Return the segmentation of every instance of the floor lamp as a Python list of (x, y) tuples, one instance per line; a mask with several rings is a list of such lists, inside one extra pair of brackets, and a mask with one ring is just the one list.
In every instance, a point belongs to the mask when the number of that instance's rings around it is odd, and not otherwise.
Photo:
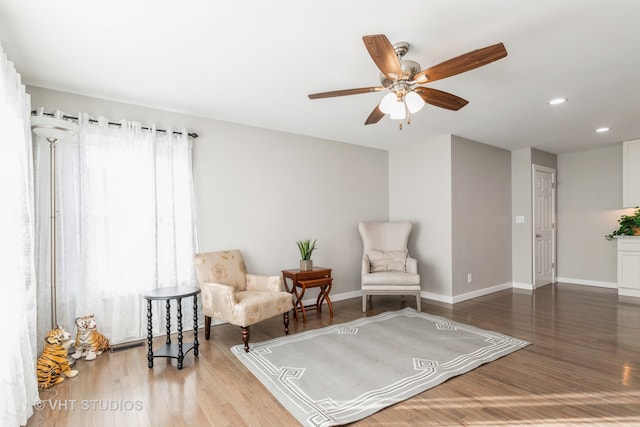
[(56, 172), (56, 145), (58, 141), (69, 139), (77, 132), (78, 126), (77, 124), (63, 118), (59, 111), (54, 115), (45, 115), (41, 112), (37, 115), (31, 117), (31, 128), (34, 134), (44, 138), (49, 142), (50, 150), (50, 258), (51, 280), (51, 319), (52, 329), (58, 327), (57, 316), (56, 279)]

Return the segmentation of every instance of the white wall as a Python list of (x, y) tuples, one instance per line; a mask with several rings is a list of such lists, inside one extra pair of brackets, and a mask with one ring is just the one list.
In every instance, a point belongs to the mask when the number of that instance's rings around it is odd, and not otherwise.
[(617, 228), (617, 221), (622, 213), (634, 211), (631, 209), (622, 209), (622, 148), (621, 144), (603, 148), (558, 155), (558, 234), (557, 258), (558, 262), (558, 281), (590, 285), (616, 287), (616, 241), (608, 241), (603, 237)]
[(414, 225), (409, 248), (411, 254), (418, 259), (423, 295), (428, 298), (447, 301), (452, 296), (451, 281), (452, 262), (451, 239), (451, 139), (448, 134), (442, 137), (417, 144), (394, 149), (389, 152), (389, 191), (390, 195), (389, 216), (391, 220), (411, 220)]
[[(511, 261), (512, 244), (511, 239), (511, 152), (456, 136), (452, 136), (452, 293), (454, 301), (496, 290), (510, 288), (512, 280)], [(468, 274), (472, 274), (472, 282), (468, 283)]]
[[(532, 165), (543, 166), (557, 171), (558, 167), (556, 155), (529, 147), (511, 152), (511, 175), (512, 215), (511, 219), (512, 227), (512, 274), (514, 286), (527, 289), (534, 289), (533, 266), (532, 262), (533, 256), (533, 231), (532, 227), (533, 215), (532, 211), (533, 207), (532, 199), (533, 195), (533, 189), (532, 182), (533, 178)], [(524, 216), (524, 223), (518, 223), (514, 221), (516, 216)]]
[(295, 241), (307, 237), (318, 240), (318, 247), (313, 256), (314, 264), (334, 268), (334, 294), (360, 290), (360, 263), (363, 247), (356, 227), (359, 220), (386, 219), (388, 210), (388, 190), (387, 153), (384, 151), (243, 126), (225, 125), (216, 129), (215, 136), (208, 141), (197, 141), (195, 152), (194, 165), (198, 211), (200, 247), (203, 251), (237, 247), (245, 252), (247, 267), (263, 274), (286, 268), (297, 268), (299, 256)]
[[(512, 278), (514, 285), (527, 288), (533, 289), (532, 248), (531, 238), (532, 228), (531, 152), (530, 148), (526, 148), (511, 152), (512, 166), (511, 175), (512, 191)], [(515, 223), (515, 216), (524, 216), (524, 223)]]
[[(280, 269), (297, 267), (298, 255), (294, 241), (305, 237), (318, 238), (319, 248), (314, 256), (314, 263), (334, 268), (334, 295), (355, 296), (359, 290), (359, 270), (362, 245), (357, 230), (358, 220), (410, 219), (415, 223), (409, 249), (420, 261), (423, 296), (448, 302), (468, 288), (454, 288), (453, 282), (464, 281), (468, 269), (479, 270), (471, 264), (461, 265), (453, 280), (453, 234), (452, 187), (452, 137), (447, 135), (411, 146), (385, 151), (227, 123), (203, 118), (28, 86), (33, 108), (42, 107), (49, 111), (59, 109), (71, 114), (85, 112), (93, 116), (105, 116), (115, 121), (125, 119), (155, 124), (160, 127), (186, 128), (201, 135), (195, 142), (194, 170), (196, 190), (198, 232), (201, 251), (236, 247), (244, 250), (249, 268), (260, 273), (279, 273)], [(621, 145), (595, 150), (558, 155), (558, 232), (557, 275), (559, 280), (615, 287), (615, 244), (601, 237), (614, 230), (621, 212)], [(512, 202), (511, 223), (515, 215), (526, 215), (526, 224), (513, 224), (511, 264), (513, 283), (531, 281), (530, 191), (531, 162), (555, 168), (554, 156), (530, 148), (512, 152)], [(478, 282), (479, 287), (488, 286), (497, 279)], [(462, 152), (477, 148), (470, 144)]]
[(388, 219), (388, 155), (386, 151), (238, 125), (197, 117), (33, 87), (28, 87), (33, 108), (43, 107), (48, 111), (59, 109), (70, 114), (85, 112), (96, 117), (101, 115), (115, 121), (126, 119), (155, 124), (160, 128), (187, 129), (200, 135), (194, 146), (194, 173), (199, 245), (201, 251), (238, 248), (244, 252), (248, 269), (256, 273), (279, 274), (282, 269), (297, 268), (299, 256), (295, 241), (307, 237), (318, 239), (318, 248), (313, 257), (314, 264), (334, 268), (334, 295), (359, 292), (362, 245), (357, 229), (358, 220)]
[[(511, 233), (510, 152), (456, 136), (444, 135), (435, 139), (391, 150), (389, 156), (390, 220), (410, 219), (414, 225), (409, 251), (418, 259), (421, 278), (422, 295), (427, 298), (451, 303), (511, 287)], [(467, 273), (474, 274), (473, 284), (467, 284)]]

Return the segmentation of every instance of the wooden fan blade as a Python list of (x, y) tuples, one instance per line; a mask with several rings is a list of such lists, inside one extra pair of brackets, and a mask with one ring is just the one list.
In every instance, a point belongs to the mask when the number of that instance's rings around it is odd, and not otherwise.
[(422, 71), (414, 76), (414, 80), (419, 83), (431, 82), (465, 72), (483, 66), (507, 56), (507, 52), (502, 42), (494, 45), (472, 51), (446, 61)]
[(374, 124), (381, 120), (384, 117), (385, 113), (384, 113), (379, 109), (379, 105), (378, 104), (368, 117), (365, 122), (365, 125)]
[(312, 94), (307, 95), (310, 99), (314, 99), (334, 97), (350, 95), (381, 91), (385, 88), (380, 86), (378, 87), (369, 87), (349, 89), (332, 91)]
[(392, 45), (384, 34), (380, 34), (376, 35), (369, 35), (363, 36), (364, 43), (370, 55), (375, 63), (382, 73), (393, 80), (400, 78), (403, 74), (402, 67), (398, 58)]
[(432, 88), (424, 87), (417, 87), (414, 91), (420, 95), (425, 102), (438, 107), (456, 111), (468, 104), (468, 101), (453, 94)]

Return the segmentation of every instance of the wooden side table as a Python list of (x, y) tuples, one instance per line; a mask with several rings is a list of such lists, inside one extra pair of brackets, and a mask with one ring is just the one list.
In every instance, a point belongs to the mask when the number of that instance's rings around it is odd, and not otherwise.
[[(332, 318), (333, 314), (332, 304), (329, 295), (332, 285), (331, 269), (322, 267), (314, 267), (311, 271), (302, 271), (298, 269), (294, 269), (282, 270), (283, 280), (285, 289), (293, 295), (293, 306), (294, 318), (298, 321), (298, 312), (302, 313), (303, 322), (306, 322), (306, 310), (316, 309), (320, 314), (322, 305), (326, 301)], [(307, 288), (319, 287), (319, 292), (315, 305), (304, 305), (302, 300)], [(291, 286), (290, 288), (287, 279), (291, 280)]]
[[(198, 328), (198, 315), (197, 296), (201, 291), (199, 287), (181, 286), (172, 286), (174, 287), (157, 288), (144, 293), (143, 298), (147, 300), (147, 327), (148, 349), (147, 356), (149, 368), (153, 368), (153, 358), (158, 357), (177, 358), (177, 369), (182, 370), (184, 355), (192, 349), (194, 350), (194, 355), (198, 357), (198, 349), (199, 345), (197, 332)], [(162, 347), (154, 351), (152, 348), (153, 343), (152, 324), (152, 300), (166, 300), (166, 344)], [(182, 322), (182, 313), (181, 302), (182, 298), (190, 297), (193, 296), (194, 324), (194, 341), (191, 343), (183, 343)], [(174, 298), (177, 302), (178, 341), (177, 345), (171, 342), (171, 327), (170, 302)]]

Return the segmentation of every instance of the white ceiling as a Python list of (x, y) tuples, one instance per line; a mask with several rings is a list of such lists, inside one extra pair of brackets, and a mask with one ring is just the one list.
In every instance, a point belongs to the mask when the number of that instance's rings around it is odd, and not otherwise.
[[(421, 141), (440, 134), (453, 134), (507, 149), (535, 147), (555, 154), (586, 149), (640, 137), (640, 23), (640, 0), (406, 0), (399, 2), (372, 0), (244, 0), (240, 1), (188, 0), (111, 0), (0, 0), (0, 43), (23, 77), (23, 82), (30, 85), (260, 127), (386, 149)], [(503, 41), (509, 54), (506, 58), (472, 71), (432, 83), (434, 87), (470, 100), (458, 113), (426, 105), (401, 132), (397, 122), (386, 117), (374, 125), (364, 126), (364, 121), (384, 94), (372, 93), (309, 101), (308, 93), (379, 85), (379, 74), (362, 41), (362, 35), (385, 33), (391, 42), (408, 41), (411, 49), (405, 58), (415, 60), (425, 68), (475, 49)], [(546, 101), (560, 96), (569, 98), (567, 103), (552, 108)], [(610, 126), (609, 133), (594, 133), (599, 126)]]

